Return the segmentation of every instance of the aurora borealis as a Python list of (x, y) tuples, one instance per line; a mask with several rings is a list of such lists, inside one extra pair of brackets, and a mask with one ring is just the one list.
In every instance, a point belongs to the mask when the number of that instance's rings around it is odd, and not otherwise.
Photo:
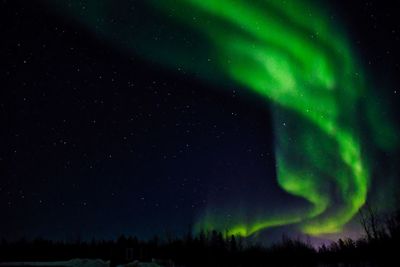
[[(195, 25), (209, 35), (218, 52), (221, 67), (229, 77), (273, 103), (275, 124), (277, 171), (278, 181), (281, 187), (289, 193), (308, 200), (313, 207), (304, 213), (280, 215), (276, 218), (263, 218), (245, 223), (233, 221), (230, 226), (218, 218), (218, 214), (207, 214), (199, 228), (216, 228), (220, 230), (228, 229), (228, 235), (233, 234), (248, 236), (268, 227), (294, 223), (299, 223), (305, 233), (315, 235), (340, 231), (342, 226), (349, 221), (366, 201), (368, 185), (368, 172), (362, 157), (357, 131), (353, 126), (357, 118), (353, 118), (355, 113), (354, 104), (363, 92), (363, 83), (349, 48), (343, 37), (333, 31), (334, 27), (329, 25), (314, 11), (308, 11), (313, 14), (311, 19), (306, 7), (290, 1), (284, 5), (279, 1), (260, 2), (255, 5), (240, 1), (188, 1), (186, 9), (199, 9)], [(335, 197), (339, 198), (339, 204), (328, 212)], [(283, 16), (289, 17), (281, 23), (278, 19)], [(177, 11), (184, 17), (188, 12)], [(166, 4), (175, 7), (177, 2)], [(296, 155), (298, 148), (302, 154)], [(192, 14), (185, 21), (190, 21)], [(223, 25), (228, 24), (228, 31)]]
[[(344, 22), (332, 17), (333, 4), (321, 1), (271, 0), (163, 0), (139, 1), (133, 5), (131, 1), (95, 0), (41, 0), (51, 13), (78, 25), (93, 35), (95, 39), (108, 45), (126, 57), (134, 56), (177, 75), (184, 73), (205, 84), (224, 91), (239, 90), (265, 104), (265, 109), (270, 111), (272, 119), (272, 133), (275, 167), (275, 181), (280, 190), (300, 203), (291, 207), (279, 208), (279, 201), (262, 195), (258, 200), (228, 197), (223, 205), (219, 202), (207, 201), (207, 205), (197, 210), (192, 229), (196, 232), (218, 230), (230, 235), (252, 237), (272, 228), (289, 226), (304, 234), (318, 237), (342, 232), (348, 223), (355, 219), (359, 210), (371, 197), (378, 168), (377, 159), (381, 154), (389, 155), (398, 149), (398, 129), (392, 118), (394, 113), (384, 101), (373, 101), (383, 95), (374, 84), (368, 70), (356, 47)], [(272, 201), (277, 208), (273, 210), (261, 201)], [(377, 194), (389, 193), (385, 186)], [(226, 183), (230, 184), (230, 177), (225, 177)], [(131, 76), (138, 75), (133, 69)], [(247, 104), (252, 105), (251, 101), (246, 98)]]

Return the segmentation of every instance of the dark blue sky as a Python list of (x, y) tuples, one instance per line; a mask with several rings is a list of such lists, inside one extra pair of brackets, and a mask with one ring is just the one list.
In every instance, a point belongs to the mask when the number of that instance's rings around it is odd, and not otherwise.
[[(257, 202), (264, 201), (266, 209), (284, 208), (294, 200), (276, 185), (272, 127), (268, 105), (236, 88), (223, 90), (200, 81), (188, 74), (174, 73), (130, 55), (126, 55), (98, 39), (79, 25), (58, 16), (34, 1), (2, 1), (0, 11), (0, 26), (3, 38), (0, 44), (1, 71), (0, 112), (1, 129), (0, 134), (0, 202), (1, 218), (0, 237), (10, 238), (31, 237), (47, 237), (56, 239), (93, 238), (112, 238), (120, 234), (131, 234), (144, 238), (167, 233), (181, 234), (189, 229), (198, 214), (211, 202), (216, 203), (241, 198)], [(394, 86), (399, 68), (398, 53), (400, 30), (394, 1), (383, 4), (376, 1), (353, 1), (337, 5), (353, 31), (358, 33), (353, 36), (361, 55), (379, 77), (378, 82), (390, 79), (387, 94), (399, 100), (400, 88)]]

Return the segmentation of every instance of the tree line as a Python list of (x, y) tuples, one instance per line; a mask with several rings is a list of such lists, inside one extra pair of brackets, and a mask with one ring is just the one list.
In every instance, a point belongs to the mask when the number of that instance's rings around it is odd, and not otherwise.
[(317, 266), (342, 263), (357, 265), (358, 264), (383, 264), (397, 259), (400, 252), (400, 210), (385, 216), (378, 214), (370, 205), (366, 205), (359, 213), (360, 222), (365, 232), (365, 236), (356, 240), (350, 239), (340, 239), (336, 242), (316, 248), (306, 241), (284, 237), (276, 244), (266, 247), (258, 243), (253, 243), (246, 239), (234, 236), (226, 237), (222, 233), (215, 231), (208, 232), (202, 231), (194, 237), (190, 232), (183, 237), (177, 238), (170, 237), (163, 241), (157, 236), (149, 240), (141, 240), (136, 237), (121, 236), (115, 240), (101, 240), (64, 242), (40, 239), (30, 240), (21, 239), (17, 241), (9, 242), (3, 239), (0, 245), (0, 262), (17, 261), (54, 261), (67, 260), (75, 258), (97, 258), (111, 261), (112, 266), (129, 262), (134, 260), (147, 261), (154, 259), (160, 259), (174, 262), (176, 266), (212, 266), (235, 266), (239, 267), (262, 266)]

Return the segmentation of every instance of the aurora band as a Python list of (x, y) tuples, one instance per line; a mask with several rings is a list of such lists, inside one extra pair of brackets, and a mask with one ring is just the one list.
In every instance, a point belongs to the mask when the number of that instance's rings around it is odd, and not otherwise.
[[(366, 201), (370, 182), (369, 172), (358, 125), (360, 118), (359, 101), (367, 92), (363, 73), (340, 25), (334, 25), (327, 12), (310, 1), (282, 0), (151, 0), (134, 5), (130, 1), (94, 0), (80, 1), (46, 0), (62, 13), (73, 17), (85, 25), (99, 37), (125, 50), (174, 70), (189, 72), (208, 82), (224, 87), (236, 84), (264, 99), (271, 106), (274, 124), (277, 182), (283, 190), (297, 197), (307, 200), (310, 205), (306, 209), (272, 214), (262, 212), (255, 218), (238, 215), (229, 220), (211, 209), (204, 211), (195, 225), (195, 229), (226, 231), (226, 235), (250, 236), (267, 228), (291, 224), (297, 225), (303, 233), (317, 235), (340, 232), (343, 226), (351, 220)], [(143, 18), (139, 13), (149, 15)]]

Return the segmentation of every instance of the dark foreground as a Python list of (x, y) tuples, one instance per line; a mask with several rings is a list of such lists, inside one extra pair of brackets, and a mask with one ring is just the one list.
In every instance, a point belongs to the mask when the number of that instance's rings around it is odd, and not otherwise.
[(10, 242), (3, 241), (0, 246), (0, 262), (30, 262), (65, 261), (78, 258), (85, 259), (100, 259), (104, 261), (109, 261), (111, 267), (124, 264), (138, 260), (142, 262), (150, 262), (154, 259), (159, 259), (164, 262), (169, 262), (175, 266), (239, 266), (316, 266), (320, 267), (327, 266), (387, 266), (398, 261), (399, 249), (399, 239), (388, 236), (377, 239), (341, 240), (330, 245), (317, 248), (299, 240), (283, 239), (280, 243), (267, 248), (256, 244), (250, 244), (246, 240), (234, 237), (224, 238), (221, 233), (213, 232), (207, 234), (202, 233), (195, 237), (189, 235), (185, 238), (162, 241), (157, 238), (147, 241), (143, 241), (136, 238), (122, 236), (115, 241), (68, 242), (57, 242), (45, 240), (41, 240)]
[[(281, 242), (269, 247), (265, 247), (235, 236), (225, 237), (219, 232), (202, 232), (196, 236), (189, 234), (181, 238), (171, 238), (161, 239), (157, 237), (146, 241), (133, 237), (120, 236), (117, 240), (93, 240), (89, 242), (76, 241), (72, 242), (61, 242), (38, 239), (29, 241), (25, 240), (10, 242), (3, 240), (0, 245), (0, 262), (32, 262), (65, 261), (73, 259), (96, 259), (106, 261), (111, 267), (131, 263), (136, 260), (140, 262), (150, 262), (156, 258), (165, 264), (162, 265), (193, 267), (214, 266), (226, 267), (291, 266), (341, 266), (362, 267), (390, 266), (397, 265), (400, 257), (400, 210), (388, 216), (379, 217), (368, 208), (360, 212), (360, 220), (365, 232), (365, 237), (356, 240), (348, 239), (340, 239), (336, 242), (316, 248), (305, 241), (283, 238)], [(126, 267), (136, 267), (131, 264)]]

